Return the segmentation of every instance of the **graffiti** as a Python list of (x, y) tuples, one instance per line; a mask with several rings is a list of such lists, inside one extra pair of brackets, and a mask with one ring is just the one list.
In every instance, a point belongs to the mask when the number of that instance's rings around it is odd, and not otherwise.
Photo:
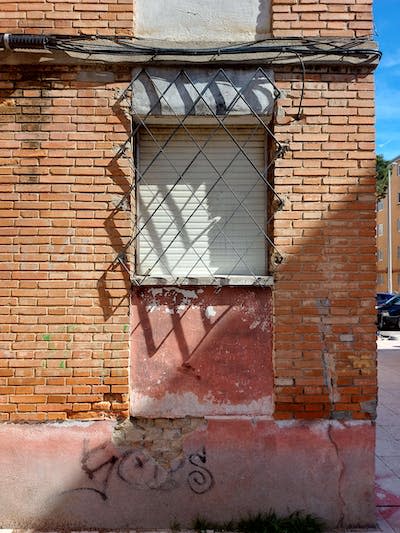
[[(137, 490), (172, 490), (178, 487), (178, 483), (173, 476), (188, 463), (184, 457), (177, 459), (168, 469), (162, 466), (148, 453), (142, 449), (131, 449), (123, 451), (117, 449), (109, 441), (89, 449), (89, 442), (84, 439), (81, 461), (81, 468), (91, 482), (91, 485), (72, 489), (66, 492), (90, 491), (101, 497), (103, 501), (108, 501), (111, 485), (120, 482)], [(189, 455), (188, 462), (197, 468), (189, 473), (187, 481), (192, 491), (198, 494), (203, 494), (212, 488), (214, 484), (213, 476), (207, 468), (203, 466), (206, 462), (206, 452), (204, 446), (201, 451)]]
[(202, 494), (208, 491), (213, 487), (214, 483), (214, 479), (211, 473), (204, 465), (207, 459), (206, 455), (206, 451), (204, 447), (203, 447), (202, 451), (197, 453), (189, 455), (189, 463), (197, 468), (191, 471), (188, 476), (188, 483), (191, 490), (197, 494)]
[(82, 469), (91, 481), (96, 478), (98, 473), (102, 472), (100, 476), (100, 489), (92, 488), (86, 488), (84, 487), (76, 490), (91, 490), (99, 494), (103, 500), (107, 500), (107, 491), (109, 480), (115, 465), (118, 461), (118, 457), (113, 455), (96, 466), (91, 467), (90, 463), (92, 455), (101, 454), (107, 447), (107, 443), (105, 443), (96, 447), (91, 450), (88, 450), (88, 444), (86, 440), (84, 440), (83, 447), (83, 451), (81, 461), (81, 465)]

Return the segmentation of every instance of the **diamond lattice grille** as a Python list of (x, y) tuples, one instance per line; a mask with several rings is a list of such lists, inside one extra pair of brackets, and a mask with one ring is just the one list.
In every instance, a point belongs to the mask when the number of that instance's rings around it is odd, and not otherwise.
[(136, 256), (134, 282), (138, 284), (268, 284), (268, 255), (274, 245), (267, 232), (272, 216), (267, 207), (276, 195), (270, 182), (271, 167), (280, 150), (269, 127), (273, 105), (278, 93), (263, 69), (254, 70), (246, 76), (230, 76), (222, 69), (217, 70), (205, 84), (203, 76), (200, 83), (193, 79), (193, 75), (183, 70), (173, 76), (168, 72), (161, 82), (144, 68), (136, 75), (132, 84), (132, 105), (135, 183), (136, 223), (130, 243), (135, 244)]

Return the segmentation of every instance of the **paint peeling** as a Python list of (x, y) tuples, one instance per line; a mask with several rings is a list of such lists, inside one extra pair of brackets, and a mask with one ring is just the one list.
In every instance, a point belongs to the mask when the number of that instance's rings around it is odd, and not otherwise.
[(161, 295), (163, 293), (163, 289), (161, 288), (150, 288), (149, 291), (154, 297), (158, 295)]
[(202, 416), (211, 415), (239, 415), (268, 416), (272, 419), (273, 407), (273, 403), (272, 396), (265, 396), (261, 398), (244, 403), (238, 404), (219, 402), (209, 393), (206, 398), (200, 398), (192, 392), (188, 392), (177, 394), (167, 392), (164, 396), (159, 399), (153, 397), (133, 390), (130, 397), (130, 412), (132, 416), (167, 417)]
[(186, 311), (189, 306), (196, 308), (192, 302), (198, 299), (200, 294), (203, 292), (203, 289), (192, 290), (188, 289), (183, 289), (176, 287), (172, 288), (149, 288), (147, 297), (145, 299), (146, 303), (145, 308), (148, 313), (152, 313), (158, 309), (162, 309), (165, 305), (164, 300), (167, 296), (173, 304), (177, 304), (176, 309), (169, 307), (165, 308), (165, 313), (171, 315), (175, 313), (181, 316)]
[(212, 317), (216, 316), (217, 312), (215, 310), (213, 306), (207, 306), (205, 311), (205, 315), (207, 319), (211, 319)]

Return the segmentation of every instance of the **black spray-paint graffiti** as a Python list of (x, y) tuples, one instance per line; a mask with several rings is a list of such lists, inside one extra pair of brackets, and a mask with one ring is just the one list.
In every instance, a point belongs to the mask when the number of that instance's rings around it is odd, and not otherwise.
[(197, 494), (202, 494), (208, 491), (212, 488), (214, 484), (214, 480), (212, 475), (210, 471), (204, 466), (207, 460), (205, 447), (203, 447), (202, 451), (197, 453), (189, 455), (189, 463), (197, 468), (190, 472), (187, 479), (190, 489)]
[[(182, 469), (187, 463), (186, 458), (179, 458), (167, 469), (162, 466), (144, 450), (134, 449), (119, 451), (111, 443), (107, 442), (89, 449), (89, 443), (85, 439), (81, 460), (81, 468), (93, 485), (74, 489), (67, 492), (86, 491), (91, 491), (100, 496), (104, 501), (108, 500), (111, 484), (117, 482), (122, 482), (137, 490), (172, 490), (178, 487), (178, 483), (174, 478), (175, 473)], [(211, 489), (214, 485), (214, 479), (210, 471), (204, 466), (206, 462), (206, 451), (204, 446), (201, 451), (189, 455), (188, 460), (189, 464), (195, 467), (188, 475), (187, 480), (190, 489), (197, 494), (203, 494)]]

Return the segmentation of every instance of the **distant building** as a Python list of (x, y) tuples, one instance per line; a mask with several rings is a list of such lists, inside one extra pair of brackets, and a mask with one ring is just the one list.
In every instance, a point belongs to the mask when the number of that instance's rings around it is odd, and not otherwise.
[(377, 201), (376, 241), (377, 239), (377, 292), (400, 292), (400, 155), (391, 161), (390, 183), (388, 189), (386, 197)]

